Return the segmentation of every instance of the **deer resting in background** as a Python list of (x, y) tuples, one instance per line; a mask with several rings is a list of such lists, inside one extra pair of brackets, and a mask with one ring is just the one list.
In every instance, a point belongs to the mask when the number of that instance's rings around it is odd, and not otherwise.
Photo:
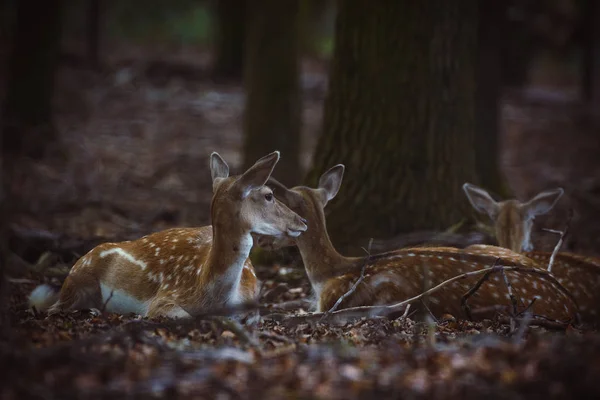
[[(538, 263), (540, 268), (547, 269), (552, 252), (534, 251), (531, 242), (531, 233), (535, 216), (545, 214), (551, 210), (563, 194), (563, 189), (559, 188), (539, 193), (530, 200), (524, 203), (514, 199), (496, 202), (486, 190), (466, 182), (463, 188), (471, 204), (476, 210), (489, 216), (494, 224), (494, 230), (499, 247), (505, 248), (514, 252), (518, 252)], [(565, 288), (569, 290), (579, 305), (580, 312), (583, 322), (593, 324), (600, 324), (600, 259), (566, 252), (559, 252), (556, 256), (551, 272)], [(494, 246), (480, 245), (474, 245), (467, 248), (473, 251), (478, 251), (489, 254), (501, 254), (503, 250)]]
[(100, 244), (75, 263), (58, 294), (46, 285), (39, 286), (30, 295), (30, 304), (41, 311), (50, 306), (50, 311), (96, 308), (119, 313), (134, 313), (146, 316), (186, 317), (207, 309), (231, 306), (253, 300), (257, 295), (257, 281), (253, 267), (248, 257), (253, 243), (251, 234), (297, 236), (308, 229), (304, 220), (275, 198), (270, 188), (264, 186), (279, 159), (279, 152), (273, 152), (259, 160), (240, 176), (229, 177), (229, 166), (217, 153), (211, 153), (210, 162), (213, 190), (211, 209), (212, 226), (196, 228), (175, 228), (153, 233), (133, 241)]
[[(465, 273), (491, 267), (497, 262), (502, 265), (523, 267), (525, 272), (507, 270), (506, 275), (511, 280), (514, 292), (522, 310), (537, 298), (531, 308), (534, 313), (558, 321), (573, 320), (577, 307), (569, 295), (556, 284), (554, 279), (547, 271), (533, 270), (534, 261), (515, 253), (507, 252), (500, 257), (452, 248), (413, 248), (362, 257), (346, 257), (338, 253), (332, 244), (327, 233), (324, 208), (337, 194), (343, 179), (344, 165), (336, 165), (321, 176), (317, 188), (300, 186), (290, 189), (271, 178), (267, 184), (273, 187), (276, 196), (290, 208), (306, 219), (310, 228), (301, 236), (294, 238), (280, 236), (258, 237), (258, 246), (271, 250), (294, 245), (298, 246), (306, 271), (316, 297), (316, 307), (318, 311), (327, 311), (351, 288), (365, 268), (364, 280), (357, 285), (355, 290), (342, 301), (340, 308), (398, 303), (423, 292), (424, 286), (432, 287), (452, 277)], [(454, 282), (431, 294), (428, 301), (428, 308), (437, 318), (447, 312), (458, 317), (462, 315), (461, 299), (478, 281), (479, 277), (469, 277)], [(510, 303), (507, 288), (500, 274), (493, 274), (468, 301), (472, 309), (487, 310), (476, 316), (480, 318), (492, 316), (496, 313), (490, 310)], [(529, 274), (533, 271), (542, 274)]]

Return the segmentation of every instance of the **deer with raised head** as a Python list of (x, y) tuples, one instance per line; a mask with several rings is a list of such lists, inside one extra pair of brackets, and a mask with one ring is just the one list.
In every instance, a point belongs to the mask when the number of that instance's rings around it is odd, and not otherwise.
[(216, 153), (211, 153), (210, 162), (213, 195), (211, 206), (212, 225), (198, 228), (175, 228), (153, 233), (133, 241), (101, 244), (90, 251), (75, 263), (58, 294), (43, 285), (33, 291), (29, 303), (42, 311), (50, 305), (50, 311), (97, 308), (120, 313), (134, 313), (146, 316), (188, 317), (204, 310), (231, 306), (253, 300), (257, 295), (257, 278), (248, 256), (253, 244), (252, 234), (297, 237), (308, 228), (304, 220), (275, 198), (271, 189), (265, 185), (279, 159), (279, 152), (273, 152), (259, 160), (240, 176), (229, 176), (228, 164)]
[[(525, 203), (514, 199), (496, 202), (487, 191), (470, 183), (464, 183), (463, 188), (471, 204), (476, 210), (489, 216), (494, 224), (494, 230), (498, 246), (514, 252), (518, 252), (538, 263), (538, 268), (547, 269), (553, 252), (533, 251), (531, 240), (531, 233), (535, 216), (545, 214), (551, 210), (563, 194), (563, 189), (559, 188), (541, 192)], [(555, 257), (551, 272), (565, 288), (569, 290), (579, 305), (580, 312), (583, 322), (596, 324), (600, 323), (600, 259), (566, 252), (558, 252)], [(470, 251), (477, 251), (489, 254), (500, 254), (504, 251), (494, 246), (480, 245), (469, 246)]]
[[(336, 165), (321, 176), (317, 188), (300, 186), (289, 189), (271, 177), (267, 185), (272, 186), (277, 197), (290, 208), (306, 219), (310, 229), (299, 237), (258, 237), (258, 246), (270, 250), (296, 245), (300, 252), (305, 268), (316, 298), (316, 310), (327, 311), (355, 284), (364, 268), (365, 272), (364, 278), (342, 302), (340, 308), (389, 304), (400, 302), (423, 292), (425, 283), (430, 288), (458, 275), (490, 267), (496, 264), (522, 267), (525, 272), (507, 271), (506, 275), (512, 282), (514, 293), (522, 310), (536, 298), (532, 308), (533, 313), (555, 320), (566, 321), (575, 318), (577, 308), (570, 296), (557, 285), (550, 273), (532, 269), (534, 262), (515, 253), (504, 254), (500, 257), (474, 253), (454, 248), (413, 248), (362, 257), (346, 257), (337, 252), (330, 240), (326, 227), (324, 208), (337, 194), (343, 178), (344, 165)], [(456, 316), (462, 315), (461, 298), (475, 285), (479, 278), (469, 277), (443, 287), (429, 296), (429, 309), (436, 317), (448, 313)], [(496, 274), (487, 280), (469, 300), (470, 306), (481, 311), (509, 304), (509, 294), (501, 274)], [(481, 313), (478, 317), (492, 316), (490, 313)]]

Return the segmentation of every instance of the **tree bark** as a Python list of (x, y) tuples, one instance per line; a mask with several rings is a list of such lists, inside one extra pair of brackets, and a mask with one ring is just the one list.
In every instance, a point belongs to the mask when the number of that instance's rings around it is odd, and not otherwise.
[[(246, 0), (217, 0), (216, 5), (216, 15), (217, 25), (214, 46), (215, 61), (213, 67), (213, 74), (216, 79), (233, 80), (241, 81), (243, 76), (243, 68), (245, 40), (246, 26)], [(252, 2), (249, 7), (254, 7)]]
[(3, 150), (4, 154), (18, 154), (39, 157), (43, 154), (49, 143), (55, 140), (56, 136), (52, 119), (52, 98), (54, 90), (54, 79), (60, 45), (62, 0), (49, 0), (41, 2), (30, 0), (21, 0), (17, 2), (15, 32), (8, 74), (9, 75), (4, 109), (2, 130)]
[(347, 166), (344, 182), (336, 199), (328, 207), (328, 227), (334, 243), (344, 251), (355, 253), (358, 246), (365, 246), (369, 238), (385, 238), (402, 233), (427, 229), (444, 229), (460, 221), (469, 209), (461, 185), (475, 178), (474, 136), (475, 126), (475, 65), (477, 38), (477, 0), (451, 1), (421, 0), (385, 0), (374, 6), (364, 1), (348, 0), (339, 3), (335, 40), (336, 44), (324, 114), (324, 130), (317, 147), (313, 168), (306, 181), (312, 186), (326, 169), (341, 162)]
[(299, 74), (298, 1), (264, 0), (253, 0), (248, 10), (248, 22), (245, 74), (245, 87), (247, 98), (244, 119), (244, 164), (246, 168), (252, 165), (257, 159), (274, 150), (281, 150), (281, 157), (274, 175), (284, 183), (290, 185), (296, 185), (301, 177), (299, 157), (300, 143), (301, 109)]
[(502, 93), (501, 48), (503, 34), (505, 34), (506, 20), (506, 5), (505, 0), (478, 0), (479, 4), (477, 87), (476, 117), (477, 125), (475, 137), (475, 149), (476, 167), (480, 180), (480, 184), (488, 190), (504, 198), (510, 196), (510, 191), (500, 168), (500, 101)]
[(103, 10), (102, 7), (101, 0), (89, 0), (88, 18), (87, 47), (87, 58), (91, 66), (96, 68), (100, 66), (100, 54), (102, 31)]
[(588, 0), (583, 3), (582, 40), (583, 44), (582, 77), (582, 93), (584, 101), (588, 103), (595, 111), (600, 111), (600, 14), (600, 5), (597, 0)]

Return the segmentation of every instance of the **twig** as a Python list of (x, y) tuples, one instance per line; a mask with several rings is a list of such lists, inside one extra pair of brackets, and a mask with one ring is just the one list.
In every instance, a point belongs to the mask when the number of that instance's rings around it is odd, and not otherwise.
[(404, 312), (401, 318), (404, 319), (406, 319), (408, 315), (409, 311), (411, 307), (411, 304), (408, 304), (406, 307)]
[[(526, 312), (521, 320), (518, 331), (516, 333), (513, 340), (515, 344), (519, 344), (522, 343), (525, 333), (529, 325), (533, 318), (533, 313), (531, 312)], [(511, 321), (513, 320), (512, 318)]]
[[(431, 311), (430, 309), (424, 300), (421, 300), (421, 303), (425, 309), (429, 314), (429, 315), (437, 325), (438, 321), (437, 319)], [(407, 309), (408, 309), (410, 305), (411, 304), (407, 305)], [(406, 314), (406, 309), (405, 312)]]
[(563, 231), (559, 231), (551, 229), (543, 229), (544, 231), (560, 235), (557, 243), (550, 257), (547, 269), (550, 273), (552, 271), (552, 267), (554, 263), (555, 258), (559, 250), (562, 246), (565, 237), (567, 236), (571, 220), (573, 216), (573, 212), (572, 207), (569, 212), (569, 215), (567, 220), (566, 225)]
[(369, 240), (368, 248), (366, 250), (363, 248), (367, 254), (363, 262), (360, 275), (358, 279), (348, 291), (342, 295), (330, 309), (326, 312), (324, 314), (322, 318), (323, 319), (330, 315), (331, 313), (335, 312), (341, 303), (348, 297), (353, 294), (360, 283), (364, 280), (365, 274), (366, 269), (370, 262), (371, 252), (370, 254), (373, 238)]
[(513, 315), (517, 316), (517, 310), (518, 304), (512, 290), (512, 286), (510, 282), (507, 277), (506, 273), (502, 269), (501, 272), (504, 281), (506, 285), (509, 296), (513, 309)]
[(537, 299), (537, 297), (534, 297), (529, 304), (523, 311), (519, 313), (519, 315), (523, 315), (530, 310), (536, 301)]
[[(360, 306), (339, 310), (328, 314), (329, 319), (340, 318), (345, 322), (345, 318), (354, 316), (361, 317), (366, 315), (371, 317), (388, 315), (399, 311), (408, 305), (416, 301), (420, 300), (425, 296), (429, 295), (456, 281), (467, 279), (474, 276), (485, 274), (490, 272), (490, 268), (484, 268), (484, 269), (473, 271), (455, 276), (416, 296), (395, 304), (376, 306)], [(321, 320), (325, 313), (313, 313), (299, 316), (282, 316), (277, 314), (264, 316), (262, 320), (273, 320), (290, 323), (297, 323), (316, 322)], [(536, 273), (527, 268), (516, 266), (496, 266), (496, 268), (502, 268), (509, 271), (518, 271)], [(542, 274), (547, 275), (546, 271), (540, 271)]]
[(279, 310), (286, 311), (295, 310), (299, 308), (303, 308), (307, 309), (311, 307), (313, 302), (309, 299), (303, 298), (302, 299), (292, 300), (279, 303), (270, 303), (264, 304), (260, 306), (260, 311), (266, 311)]
[(102, 312), (100, 313), (104, 313), (106, 309), (108, 302), (112, 299), (114, 292), (114, 290), (111, 290), (110, 294), (106, 300), (103, 304), (103, 305), (100, 311)]
[(462, 296), (461, 301), (461, 307), (467, 317), (467, 319), (472, 320), (472, 314), (471, 309), (467, 302), (468, 298), (469, 298), (478, 291), (482, 284), (487, 281), (487, 280), (491, 274), (499, 270), (498, 265), (500, 258), (496, 258), (492, 266), (476, 283), (469, 291)]
[(507, 289), (511, 303), (512, 307), (512, 312), (510, 316), (510, 332), (514, 332), (516, 328), (515, 322), (515, 318), (518, 312), (518, 303), (513, 293), (511, 284), (507, 277), (506, 273), (502, 269), (501, 273)]
[(294, 340), (291, 339), (283, 335), (280, 335), (276, 333), (267, 331), (261, 331), (259, 332), (258, 333), (259, 337), (276, 340), (279, 341), (290, 344), (295, 344)]
[(224, 330), (228, 330), (234, 333), (243, 344), (248, 344), (252, 347), (256, 348), (260, 348), (260, 345), (256, 339), (252, 335), (247, 333), (243, 327), (239, 322), (229, 318), (220, 316), (215, 316), (210, 318), (210, 320), (219, 324)]

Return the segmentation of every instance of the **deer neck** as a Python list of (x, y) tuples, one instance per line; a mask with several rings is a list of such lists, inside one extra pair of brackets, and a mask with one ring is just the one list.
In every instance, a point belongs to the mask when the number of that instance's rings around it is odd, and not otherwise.
[(203, 306), (233, 305), (239, 302), (239, 290), (242, 271), (253, 244), (253, 240), (249, 232), (245, 231), (238, 226), (215, 223), (212, 228), (213, 232), (213, 241), (208, 255), (207, 262), (203, 267), (199, 278), (200, 282), (199, 287), (203, 292)]
[(296, 239), (296, 243), (301, 255), (308, 276), (313, 287), (317, 287), (330, 279), (344, 274), (357, 268), (362, 258), (345, 257), (336, 250), (331, 241), (327, 231), (324, 214), (320, 212), (310, 219), (313, 223), (309, 224), (310, 228)]

